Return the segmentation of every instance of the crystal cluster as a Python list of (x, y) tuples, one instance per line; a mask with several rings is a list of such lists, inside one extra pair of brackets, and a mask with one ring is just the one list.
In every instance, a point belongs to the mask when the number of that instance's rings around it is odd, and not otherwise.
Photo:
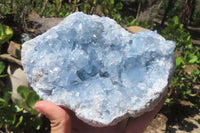
[(150, 31), (143, 31), (136, 34), (131, 34), (124, 29), (113, 20), (107, 17), (101, 17), (94, 15), (87, 15), (80, 12), (76, 12), (65, 18), (61, 23), (39, 36), (24, 43), (22, 47), (22, 63), (29, 82), (33, 88), (41, 98), (54, 102), (58, 105), (62, 105), (74, 111), (79, 118), (91, 125), (98, 126), (112, 125), (129, 116), (136, 117), (147, 111), (152, 110), (165, 93), (174, 69), (174, 61), (175, 57), (173, 52), (175, 47), (175, 42), (166, 40), (156, 32)]

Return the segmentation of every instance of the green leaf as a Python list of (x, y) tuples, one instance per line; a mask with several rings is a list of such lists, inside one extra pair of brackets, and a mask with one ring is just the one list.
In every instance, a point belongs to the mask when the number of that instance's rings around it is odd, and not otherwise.
[(139, 27), (140, 26), (144, 28), (148, 28), (147, 29), (151, 27), (150, 24), (149, 26), (147, 21), (140, 21), (139, 23)]
[[(32, 109), (29, 109), (29, 106), (28, 108), (24, 100), (15, 99), (14, 101), (16, 105), (20, 108), (22, 108), (28, 111)], [(20, 109), (16, 108), (16, 110), (20, 111)]]
[(94, 6), (97, 2), (97, 0), (93, 0), (93, 1)]
[(121, 10), (122, 10), (123, 6), (124, 5), (120, 2), (118, 2), (115, 7), (116, 9)]
[(179, 21), (178, 16), (177, 16), (173, 17), (174, 26), (175, 25), (179, 24)]
[(109, 10), (106, 8), (104, 8), (104, 13), (107, 14), (109, 13)]
[(179, 77), (178, 76), (174, 76), (174, 77), (171, 83), (173, 85), (177, 84), (179, 80)]
[(1, 60), (0, 63), (0, 74), (3, 72), (6, 66)]
[(11, 120), (12, 125), (14, 125), (14, 124), (16, 121), (16, 114), (13, 114), (13, 120)]
[(126, 22), (128, 25), (129, 26), (136, 26), (137, 24), (136, 23), (136, 19), (132, 16), (128, 16), (130, 17), (125, 17)]
[(33, 91), (32, 91), (28, 94), (26, 102), (27, 106), (31, 107), (33, 109), (36, 102), (39, 101), (40, 101), (40, 97)]
[(0, 102), (3, 102), (1, 103), (7, 102), (2, 98), (0, 98)]
[(183, 57), (177, 57), (176, 60), (176, 66), (178, 67), (182, 64), (184, 64), (184, 62), (182, 58)]
[(189, 94), (187, 95), (191, 94), (191, 90), (188, 90), (184, 93), (187, 94)]
[(21, 51), (17, 49), (15, 50), (17, 58), (20, 59), (21, 59)]
[(84, 12), (87, 13), (87, 12), (90, 8), (91, 6), (89, 4), (85, 4), (84, 7)]
[(182, 83), (179, 85), (180, 89), (183, 89), (185, 86), (186, 85)]
[(117, 14), (114, 16), (115, 20), (120, 21), (121, 21), (121, 15), (119, 14)]
[(193, 47), (192, 43), (190, 41), (188, 44), (187, 42), (186, 49), (192, 49)]
[(99, 0), (100, 4), (103, 5), (104, 5), (105, 1), (106, 0)]
[(166, 98), (165, 103), (168, 103), (172, 100), (170, 98)]
[(108, 3), (109, 7), (113, 7), (113, 6), (115, 2), (115, 0), (109, 0)]
[(19, 120), (15, 126), (16, 128), (22, 123), (23, 119), (23, 115), (21, 116), (20, 116)]
[(186, 40), (189, 41), (191, 39), (191, 35), (188, 35)]
[(65, 3), (64, 6), (65, 8), (69, 8), (69, 4), (67, 3)]
[(200, 75), (200, 70), (196, 69), (198, 70), (194, 70), (192, 73), (192, 75), (196, 76)]
[(7, 76), (7, 74), (3, 74), (5, 75), (0, 75), (0, 78), (3, 78)]
[(197, 63), (198, 63), (198, 57), (197, 56), (193, 54), (189, 54), (188, 57), (189, 58), (188, 62), (192, 64)]
[(38, 131), (40, 129), (42, 124), (42, 120), (40, 119), (35, 119), (33, 125)]
[(11, 30), (8, 26), (2, 25), (0, 23), (0, 45), (4, 43), (10, 39), (13, 35), (13, 33), (12, 28)]
[(3, 97), (5, 101), (6, 99), (7, 104), (9, 102), (11, 98), (12, 92), (13, 91), (9, 90), (9, 88), (5, 88), (4, 97)]
[(20, 106), (15, 105), (16, 112), (20, 112), (23, 111), (23, 108), (19, 107)]
[(25, 86), (19, 86), (17, 89), (17, 91), (22, 98), (25, 99), (26, 99), (27, 96), (29, 92), (29, 89)]

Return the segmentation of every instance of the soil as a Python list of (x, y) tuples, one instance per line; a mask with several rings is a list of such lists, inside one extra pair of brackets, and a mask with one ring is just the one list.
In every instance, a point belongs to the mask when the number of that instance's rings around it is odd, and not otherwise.
[(197, 97), (192, 97), (186, 101), (179, 101), (179, 103), (175, 103), (167, 106), (163, 106), (163, 107), (160, 112), (154, 119), (147, 128), (145, 132), (146, 133), (199, 133), (200, 131), (200, 98), (199, 96)]

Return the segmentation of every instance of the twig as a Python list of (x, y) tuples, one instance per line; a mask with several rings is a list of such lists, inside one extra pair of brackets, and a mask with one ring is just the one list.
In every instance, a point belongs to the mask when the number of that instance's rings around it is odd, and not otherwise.
[(170, 89), (168, 93), (168, 97), (170, 97), (173, 91), (173, 88), (171, 86)]
[(138, 18), (140, 13), (141, 5), (143, 3), (139, 2), (137, 13), (136, 17), (136, 21)]
[(43, 16), (43, 14), (46, 8), (48, 1), (49, 0), (45, 0), (45, 3), (40, 14), (40, 16)]
[(57, 14), (58, 14), (62, 6), (62, 0), (60, 0), (59, 6), (57, 10)]
[(73, 12), (77, 11), (77, 0), (74, 0), (74, 7)]
[(69, 0), (69, 13), (73, 12), (72, 11), (72, 4), (71, 0)]
[(190, 96), (194, 97), (198, 95), (199, 93), (200, 95), (200, 88), (198, 88), (197, 92), (194, 94), (190, 94)]
[(0, 59), (6, 61), (13, 63), (15, 63), (19, 65), (19, 66), (23, 66), (22, 65), (21, 61), (15, 58), (8, 54), (2, 54), (1, 56), (0, 54)]

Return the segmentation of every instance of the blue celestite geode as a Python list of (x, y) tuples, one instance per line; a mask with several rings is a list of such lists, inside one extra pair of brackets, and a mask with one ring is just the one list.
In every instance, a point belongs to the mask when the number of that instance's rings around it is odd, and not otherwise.
[(24, 43), (22, 47), (22, 63), (29, 82), (33, 88), (38, 94), (42, 98), (64, 106), (74, 111), (79, 118), (91, 125), (100, 126), (111, 125), (115, 124), (124, 118), (129, 116), (136, 117), (147, 111), (151, 111), (165, 94), (174, 69), (174, 63), (175, 57), (173, 52), (176, 44), (172, 41), (167, 41), (156, 32), (150, 31), (143, 31), (136, 34), (131, 34), (124, 29), (113, 20), (107, 17), (99, 17), (95, 15), (87, 15), (80, 12), (76, 12), (65, 18), (61, 23), (39, 36)]

